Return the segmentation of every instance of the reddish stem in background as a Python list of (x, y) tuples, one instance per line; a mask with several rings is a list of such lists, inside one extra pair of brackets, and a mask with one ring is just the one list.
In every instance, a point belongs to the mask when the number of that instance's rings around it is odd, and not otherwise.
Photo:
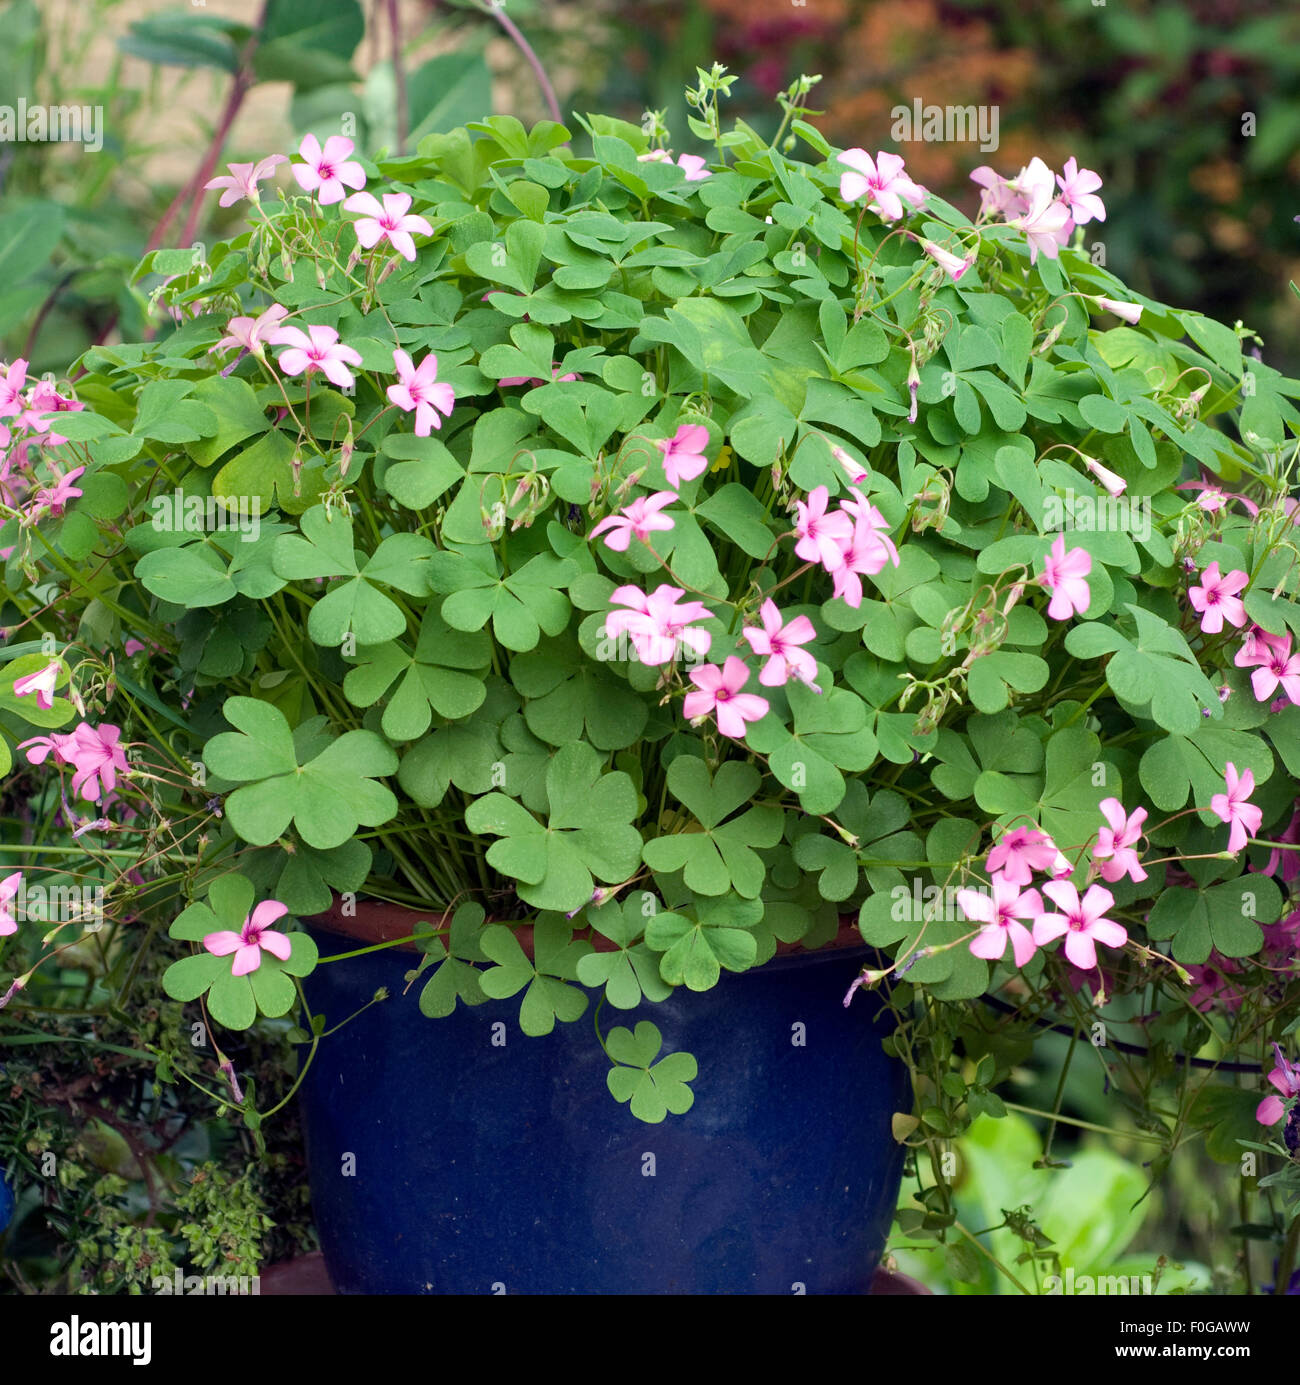
[(386, 0), (388, 21), (392, 43), (392, 60), (395, 86), (396, 146), (395, 152), (399, 157), (404, 154), (409, 127), (409, 105), (405, 74), (402, 61), (400, 23), (397, 0)]
[(481, 8), (492, 15), (515, 44), (529, 64), (537, 78), (553, 120), (558, 124), (564, 124), (554, 89), (538, 57), (522, 33), (505, 11), (502, 3), (491, 0), (481, 0)]

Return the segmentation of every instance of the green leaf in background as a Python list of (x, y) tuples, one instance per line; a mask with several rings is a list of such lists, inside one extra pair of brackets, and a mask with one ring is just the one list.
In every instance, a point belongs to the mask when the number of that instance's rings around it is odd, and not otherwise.
[(301, 90), (348, 80), (352, 77), (351, 59), (365, 32), (365, 19), (359, 0), (314, 0), (307, 6), (298, 0), (269, 0), (260, 43), (253, 55), (253, 67), (259, 81), (288, 81)]

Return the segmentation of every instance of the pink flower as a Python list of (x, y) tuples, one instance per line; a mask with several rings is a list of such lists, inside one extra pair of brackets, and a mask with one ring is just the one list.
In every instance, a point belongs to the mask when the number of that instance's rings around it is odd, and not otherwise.
[(1142, 826), (1148, 816), (1146, 808), (1138, 808), (1129, 816), (1118, 799), (1111, 797), (1101, 801), (1099, 806), (1109, 825), (1099, 830), (1097, 842), (1092, 851), (1093, 859), (1101, 862), (1100, 873), (1105, 880), (1113, 883), (1129, 875), (1134, 882), (1141, 882), (1148, 878), (1133, 847), (1142, 837)]
[(710, 619), (712, 613), (699, 601), (679, 602), (685, 590), (662, 583), (649, 597), (635, 586), (628, 585), (615, 589), (611, 594), (611, 601), (630, 609), (608, 613), (605, 620), (605, 637), (613, 639), (626, 632), (631, 639), (641, 662), (653, 666), (666, 664), (676, 659), (683, 645), (700, 657), (709, 651), (712, 637), (709, 632), (694, 627), (693, 622)]
[(441, 427), (440, 414), (449, 417), (453, 409), (455, 396), (453, 387), (449, 383), (437, 381), (437, 355), (428, 353), (418, 368), (414, 367), (412, 359), (405, 351), (394, 350), (393, 355), (399, 383), (388, 387), (387, 398), (406, 412), (415, 411), (415, 435), (422, 437), (429, 436), (431, 429)]
[(1228, 850), (1235, 853), (1258, 831), (1262, 818), (1262, 809), (1247, 802), (1255, 787), (1252, 770), (1247, 769), (1239, 776), (1234, 764), (1228, 761), (1225, 768), (1226, 793), (1213, 795), (1210, 808), (1222, 821), (1231, 825)]
[(22, 414), (27, 407), (23, 394), (26, 382), (27, 360), (20, 358), (6, 368), (0, 376), (0, 418), (16, 416)]
[(14, 694), (20, 697), (35, 693), (38, 707), (44, 710), (51, 710), (53, 706), (53, 694), (56, 682), (62, 670), (61, 663), (52, 660), (42, 669), (32, 674), (15, 679), (12, 686)]
[(769, 703), (764, 697), (739, 692), (750, 676), (750, 671), (741, 659), (733, 655), (727, 658), (722, 669), (714, 664), (706, 664), (690, 672), (690, 678), (698, 690), (687, 694), (683, 704), (683, 714), (693, 722), (714, 712), (720, 733), (736, 739), (744, 739), (746, 722), (758, 721), (768, 713)]
[(1281, 637), (1267, 635), (1268, 643), (1267, 653), (1251, 676), (1252, 689), (1258, 701), (1267, 701), (1280, 684), (1291, 703), (1300, 703), (1300, 654), (1292, 653), (1291, 636)]
[(210, 953), (217, 956), (235, 955), (232, 971), (232, 976), (241, 976), (256, 971), (261, 965), (263, 950), (284, 961), (291, 957), (291, 944), (288, 936), (272, 929), (271, 924), (288, 913), (287, 905), (273, 900), (267, 900), (257, 905), (245, 919), (240, 932), (224, 930), (207, 934), (203, 939), (203, 946)]
[(844, 471), (850, 483), (855, 486), (863, 483), (868, 480), (870, 474), (863, 464), (859, 463), (843, 448), (836, 444), (830, 444), (829, 448), (832, 455)]
[(1201, 616), (1201, 630), (1206, 633), (1215, 634), (1221, 632), (1225, 619), (1236, 627), (1245, 626), (1247, 619), (1244, 605), (1237, 595), (1249, 582), (1248, 574), (1240, 569), (1221, 576), (1217, 560), (1209, 564), (1201, 575), (1201, 585), (1191, 587), (1188, 594), (1191, 605)]
[(746, 640), (755, 654), (767, 658), (759, 674), (759, 683), (765, 686), (783, 686), (792, 675), (805, 683), (814, 691), (821, 692), (814, 681), (817, 669), (816, 661), (811, 654), (798, 647), (813, 641), (817, 632), (807, 616), (799, 615), (786, 624), (775, 602), (768, 598), (761, 607), (762, 629), (747, 627), (741, 631), (741, 638)]
[(1127, 487), (1127, 482), (1095, 459), (1085, 456), (1084, 463), (1085, 467), (1099, 482), (1111, 496), (1118, 496), (1124, 493)]
[(1007, 223), (1025, 232), (1032, 265), (1040, 252), (1052, 259), (1057, 259), (1060, 245), (1065, 244), (1073, 227), (1067, 207), (1061, 201), (1050, 200), (1050, 192), (1045, 196), (1040, 193), (1028, 210)]
[(676, 159), (677, 166), (682, 169), (688, 182), (703, 181), (711, 176), (706, 167), (706, 160), (701, 156), (689, 154), (682, 154)]
[(1100, 885), (1091, 885), (1081, 900), (1075, 885), (1065, 880), (1055, 880), (1043, 885), (1043, 893), (1062, 909), (1063, 913), (1043, 914), (1036, 921), (1033, 931), (1034, 942), (1041, 946), (1064, 934), (1064, 951), (1069, 962), (1083, 970), (1089, 970), (1097, 966), (1095, 945), (1099, 942), (1108, 947), (1120, 947), (1127, 941), (1127, 933), (1123, 926), (1105, 917), (1105, 911), (1114, 905), (1114, 895)]
[(101, 803), (104, 794), (115, 790), (117, 772), (127, 772), (128, 763), (119, 745), (120, 729), (115, 725), (103, 724), (96, 728), (83, 721), (64, 741), (61, 751), (63, 757), (74, 765), (72, 789), (88, 802)]
[(853, 609), (860, 608), (862, 597), (861, 574), (875, 576), (891, 561), (895, 567), (899, 565), (899, 557), (891, 539), (867, 518), (859, 518), (854, 525), (850, 539), (841, 545), (842, 565), (833, 571), (833, 596), (842, 598)]
[(240, 347), (259, 358), (264, 358), (264, 346), (279, 344), (280, 325), (288, 315), (288, 309), (278, 304), (273, 304), (256, 318), (242, 316), (231, 319), (227, 326), (228, 335), (220, 339), (213, 349), (219, 351)]
[(1016, 178), (1010, 181), (1011, 190), (1021, 200), (1015, 209), (1018, 214), (1026, 212), (1037, 203), (1054, 196), (1056, 176), (1040, 157), (1034, 156), (1028, 165), (1022, 168)]
[(1037, 945), (1033, 935), (1021, 920), (1042, 915), (1043, 901), (1036, 890), (1021, 891), (1018, 885), (999, 874), (993, 874), (990, 895), (978, 890), (962, 889), (957, 892), (957, 903), (968, 920), (985, 924), (969, 944), (970, 951), (976, 956), (988, 960), (996, 960), (1003, 957), (1010, 939), (1016, 966), (1023, 967), (1034, 954)]
[(1290, 637), (1273, 635), (1254, 625), (1246, 636), (1241, 647), (1234, 657), (1234, 666), (1241, 668), (1252, 667), (1268, 663), (1274, 652), (1279, 652), (1285, 658), (1289, 651)]
[(345, 210), (364, 214), (354, 225), (358, 241), (365, 249), (371, 249), (382, 239), (387, 239), (398, 254), (408, 261), (415, 261), (416, 251), (412, 232), (431, 237), (434, 228), (427, 219), (417, 214), (408, 214), (413, 199), (408, 193), (384, 193), (383, 205), (369, 192), (359, 192), (349, 197), (342, 206)]
[(1268, 1074), (1268, 1079), (1281, 1095), (1270, 1094), (1259, 1103), (1256, 1114), (1258, 1122), (1265, 1125), (1273, 1125), (1281, 1121), (1286, 1113), (1284, 1101), (1300, 1095), (1300, 1065), (1290, 1063), (1276, 1042), (1273, 1046), (1278, 1065)]
[(32, 496), (28, 512), (33, 517), (46, 510), (55, 518), (62, 517), (69, 502), (84, 495), (82, 490), (73, 484), (85, 470), (85, 466), (74, 468), (63, 476), (51, 465), (55, 485), (38, 488)]
[(1017, 193), (1011, 182), (998, 174), (990, 166), (981, 166), (971, 171), (970, 178), (981, 187), (981, 215), (1002, 215), (1015, 214), (1024, 208), (1025, 202)]
[(331, 382), (342, 388), (354, 385), (354, 377), (345, 365), (360, 366), (362, 357), (356, 350), (339, 342), (338, 333), (334, 328), (313, 324), (305, 333), (297, 327), (281, 327), (276, 334), (275, 344), (290, 344), (290, 349), (281, 353), (277, 359), (281, 370), (290, 375), (309, 374), (321, 370)]
[(354, 148), (353, 141), (341, 136), (330, 136), (322, 148), (315, 134), (308, 134), (303, 140), (298, 153), (305, 163), (292, 165), (291, 172), (304, 191), (315, 192), (321, 205), (329, 205), (342, 201), (345, 196), (344, 185), (354, 189), (365, 188), (366, 176), (360, 162), (347, 160)]
[(1091, 593), (1086, 579), (1092, 565), (1090, 553), (1080, 547), (1066, 551), (1064, 535), (1058, 535), (1048, 555), (1044, 560), (1044, 571), (1039, 581), (1053, 593), (1048, 608), (1048, 614), (1052, 619), (1062, 620), (1084, 613), (1091, 601)]
[(932, 258), (949, 276), (956, 283), (974, 263), (975, 257), (972, 253), (963, 259), (930, 240), (922, 239), (920, 243), (924, 252)]
[(876, 212), (886, 221), (895, 221), (904, 215), (903, 200), (916, 209), (924, 203), (926, 193), (904, 173), (904, 161), (898, 154), (879, 152), (875, 160), (861, 148), (852, 148), (839, 155), (839, 161), (853, 171), (841, 174), (840, 195), (846, 202), (855, 202), (866, 196), (869, 209)]
[(1033, 871), (1069, 876), (1071, 872), (1070, 864), (1047, 833), (1035, 827), (1019, 827), (1004, 833), (988, 855), (985, 868), (992, 874), (999, 872), (1008, 883), (1021, 886), (1030, 885)]
[(278, 165), (289, 161), (285, 155), (275, 154), (262, 159), (256, 163), (228, 163), (229, 174), (216, 177), (204, 184), (207, 190), (221, 188), (225, 189), (219, 201), (220, 207), (227, 207), (244, 197), (255, 203), (260, 200), (256, 183), (270, 176)]
[[(36, 429), (45, 433), (41, 440), (42, 445), (59, 446), (68, 442), (67, 438), (49, 430), (49, 422), (43, 415), (56, 415), (62, 412), (84, 411), (85, 404), (73, 398), (61, 396), (52, 381), (40, 380), (33, 385), (29, 398), (31, 415), (40, 416)], [(8, 438), (0, 439), (0, 445), (6, 444)]]
[(671, 439), (657, 440), (653, 443), (663, 454), (663, 463), (668, 485), (675, 489), (684, 481), (693, 480), (704, 472), (708, 464), (707, 459), (702, 455), (709, 439), (708, 429), (702, 425), (681, 424)]
[(1095, 192), (1103, 185), (1100, 176), (1089, 170), (1078, 169), (1075, 158), (1071, 157), (1064, 165), (1064, 176), (1057, 175), (1056, 180), (1061, 192), (1061, 201), (1068, 209), (1071, 219), (1078, 225), (1083, 225), (1092, 220), (1105, 221), (1105, 206)]
[(610, 549), (621, 552), (626, 551), (633, 535), (643, 543), (649, 543), (651, 532), (672, 530), (674, 526), (673, 519), (658, 512), (679, 498), (674, 490), (659, 491), (650, 497), (639, 497), (623, 508), (621, 512), (608, 516), (596, 525), (588, 536), (593, 539), (602, 533), (606, 533), (605, 543)]
[(798, 540), (795, 547), (796, 554), (807, 561), (820, 563), (829, 572), (834, 572), (844, 565), (843, 544), (852, 540), (853, 524), (851, 517), (842, 510), (826, 513), (829, 502), (829, 489), (825, 486), (818, 486), (809, 493), (807, 501), (796, 501), (797, 515), (795, 529)]
[(34, 737), (20, 743), (17, 748), (26, 751), (28, 762), (32, 764), (42, 764), (53, 753), (56, 763), (63, 764), (71, 763), (69, 751), (73, 739), (73, 735), (52, 732), (47, 735)]
[(1136, 325), (1140, 320), (1143, 309), (1141, 305), (1131, 304), (1098, 295), (1091, 297), (1091, 301), (1095, 302), (1102, 310), (1110, 312), (1132, 325)]
[[(1278, 875), (1284, 885), (1300, 876), (1300, 851), (1292, 851), (1274, 847), (1270, 853), (1268, 860), (1262, 868), (1251, 868), (1269, 876)], [(1300, 845), (1300, 811), (1295, 811), (1286, 828), (1275, 836), (1277, 841), (1292, 845)], [(1300, 911), (1290, 917), (1300, 924)]]
[(21, 888), (22, 872), (15, 872), (0, 881), (0, 937), (11, 935), (17, 931), (18, 924), (14, 914), (9, 907)]

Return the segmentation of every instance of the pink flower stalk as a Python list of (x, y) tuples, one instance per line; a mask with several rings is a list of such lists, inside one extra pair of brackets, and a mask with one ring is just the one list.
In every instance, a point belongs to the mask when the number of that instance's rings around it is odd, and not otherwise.
[(1258, 1122), (1265, 1125), (1273, 1125), (1281, 1121), (1286, 1113), (1284, 1101), (1300, 1095), (1300, 1064), (1293, 1064), (1285, 1056), (1279, 1045), (1274, 1042), (1273, 1046), (1278, 1065), (1268, 1074), (1268, 1079), (1280, 1095), (1270, 1094), (1259, 1103), (1256, 1114)]
[(453, 409), (455, 396), (453, 387), (449, 383), (437, 381), (437, 355), (428, 353), (417, 369), (411, 358), (405, 351), (394, 350), (393, 355), (399, 383), (388, 387), (387, 396), (390, 401), (406, 412), (415, 411), (415, 436), (427, 437), (434, 428), (440, 429), (441, 421), (439, 414), (449, 417)]
[(1067, 876), (1072, 873), (1070, 864), (1047, 833), (1036, 827), (1019, 827), (1004, 833), (989, 853), (986, 862), (986, 870), (992, 875), (998, 873), (1010, 884), (1025, 886), (1031, 884), (1033, 871)]
[(1044, 561), (1044, 571), (1038, 581), (1052, 592), (1047, 614), (1053, 619), (1062, 620), (1084, 613), (1090, 604), (1091, 594), (1086, 578), (1091, 570), (1092, 562), (1090, 554), (1080, 547), (1066, 551), (1064, 535), (1058, 535)]
[(1064, 204), (1041, 194), (1026, 212), (1007, 223), (1025, 232), (1029, 247), (1031, 264), (1035, 263), (1040, 252), (1050, 259), (1057, 259), (1060, 245), (1065, 244), (1074, 225)]
[(43, 511), (48, 511), (51, 516), (57, 518), (63, 515), (67, 505), (84, 494), (82, 490), (73, 484), (85, 470), (84, 466), (74, 468), (65, 475), (61, 474), (51, 465), (55, 483), (51, 486), (44, 486), (35, 491), (31, 499), (28, 512), (33, 518)]
[(215, 177), (205, 184), (205, 190), (224, 189), (218, 206), (227, 207), (238, 201), (245, 198), (256, 204), (260, 199), (257, 183), (271, 176), (276, 166), (289, 161), (285, 155), (275, 154), (254, 163), (228, 163), (229, 174)]
[(604, 542), (612, 550), (623, 552), (627, 550), (632, 537), (648, 544), (652, 532), (674, 529), (674, 519), (658, 512), (679, 499), (675, 491), (665, 490), (648, 497), (640, 497), (625, 506), (623, 510), (600, 521), (592, 530), (589, 538), (593, 539), (602, 534), (606, 535)]
[(383, 205), (369, 192), (359, 192), (347, 198), (343, 205), (344, 210), (361, 213), (362, 217), (353, 224), (359, 244), (367, 250), (374, 248), (381, 239), (387, 239), (398, 254), (408, 261), (415, 261), (416, 251), (412, 232), (427, 236), (433, 235), (433, 227), (427, 219), (417, 214), (408, 214), (413, 199), (407, 193), (384, 193)]
[(809, 618), (801, 614), (786, 624), (774, 600), (764, 600), (760, 613), (763, 628), (747, 627), (741, 631), (741, 638), (746, 640), (755, 654), (766, 658), (758, 678), (762, 686), (784, 686), (793, 675), (816, 692), (822, 691), (814, 681), (817, 669), (815, 657), (799, 647), (815, 639), (816, 631)]
[(740, 658), (730, 655), (721, 669), (715, 664), (706, 664), (690, 672), (690, 678), (698, 690), (685, 695), (682, 712), (693, 723), (714, 712), (719, 730), (723, 735), (736, 739), (744, 739), (746, 723), (759, 720), (767, 714), (770, 703), (761, 696), (740, 692), (750, 676), (750, 670)]
[(1143, 309), (1140, 305), (1128, 303), (1097, 295), (1091, 297), (1091, 301), (1097, 304), (1102, 310), (1110, 312), (1130, 324), (1135, 325), (1139, 323)]
[(1060, 936), (1065, 935), (1064, 952), (1070, 963), (1083, 970), (1090, 970), (1097, 966), (1096, 943), (1118, 948), (1127, 942), (1127, 932), (1123, 926), (1105, 916), (1106, 910), (1114, 905), (1114, 896), (1101, 885), (1091, 885), (1081, 900), (1075, 885), (1066, 880), (1055, 880), (1043, 885), (1043, 893), (1064, 912), (1040, 915), (1033, 927), (1034, 942), (1041, 946)]
[(657, 440), (653, 444), (663, 455), (663, 465), (668, 485), (674, 489), (678, 488), (683, 481), (693, 480), (704, 472), (709, 462), (703, 454), (709, 439), (708, 429), (700, 424), (681, 424), (671, 439)]
[(308, 134), (303, 140), (298, 153), (305, 163), (292, 165), (291, 172), (304, 191), (315, 193), (321, 205), (330, 205), (342, 201), (346, 195), (344, 185), (354, 189), (363, 189), (366, 183), (366, 175), (360, 162), (348, 160), (354, 149), (353, 140), (340, 136), (328, 137), (323, 149), (315, 134)]
[(264, 950), (284, 961), (291, 957), (291, 944), (288, 936), (273, 929), (271, 925), (288, 912), (286, 904), (268, 899), (257, 905), (245, 919), (239, 933), (228, 930), (216, 931), (203, 937), (203, 946), (210, 953), (217, 956), (235, 955), (232, 971), (233, 976), (247, 975), (260, 967)]
[(51, 710), (53, 706), (53, 694), (58, 677), (62, 670), (61, 663), (51, 660), (45, 667), (32, 674), (15, 679), (12, 686), (14, 694), (19, 697), (35, 694), (38, 707), (44, 710)]
[(1095, 459), (1085, 456), (1084, 463), (1085, 467), (1098, 481), (1111, 496), (1117, 497), (1124, 493), (1127, 487), (1127, 482)]
[(1252, 689), (1258, 701), (1263, 702), (1268, 700), (1280, 685), (1291, 703), (1300, 703), (1300, 654), (1292, 652), (1291, 635), (1283, 637), (1270, 636), (1267, 654), (1251, 676)]
[(17, 921), (10, 907), (20, 888), (22, 877), (21, 872), (15, 872), (0, 881), (0, 937), (14, 934), (17, 930)]
[(1076, 225), (1083, 225), (1092, 220), (1105, 221), (1105, 206), (1095, 192), (1102, 186), (1102, 179), (1095, 172), (1078, 168), (1075, 158), (1071, 157), (1064, 165), (1064, 176), (1056, 175), (1062, 203), (1067, 207), (1070, 217)]
[(683, 646), (699, 657), (707, 654), (711, 646), (712, 634), (694, 626), (693, 622), (710, 619), (712, 615), (700, 601), (680, 602), (685, 590), (662, 583), (649, 597), (635, 586), (628, 585), (615, 589), (610, 598), (612, 602), (630, 608), (625, 611), (613, 611), (606, 616), (604, 629), (607, 638), (613, 639), (626, 632), (631, 639), (640, 661), (652, 667), (674, 662)]
[(239, 347), (260, 359), (264, 358), (265, 346), (280, 344), (281, 323), (288, 315), (288, 309), (278, 304), (273, 304), (255, 318), (242, 316), (231, 319), (227, 325), (227, 335), (219, 340), (213, 349), (221, 351)]
[(852, 517), (842, 510), (826, 513), (830, 498), (828, 486), (818, 486), (809, 493), (807, 501), (796, 501), (797, 515), (795, 529), (798, 540), (795, 547), (796, 555), (807, 561), (820, 563), (828, 572), (835, 572), (844, 565), (843, 544), (851, 541), (853, 530)]
[(1201, 575), (1201, 585), (1191, 587), (1188, 594), (1191, 605), (1201, 616), (1201, 628), (1204, 633), (1217, 634), (1222, 630), (1225, 619), (1232, 625), (1239, 628), (1247, 623), (1246, 611), (1237, 593), (1243, 590), (1249, 581), (1248, 574), (1241, 570), (1234, 570), (1225, 575), (1221, 574), (1217, 560), (1209, 564)]
[(1021, 891), (1020, 886), (999, 874), (993, 874), (990, 894), (972, 889), (959, 889), (956, 901), (967, 919), (984, 925), (968, 945), (972, 954), (986, 960), (997, 960), (1003, 957), (1010, 940), (1016, 967), (1023, 967), (1033, 956), (1037, 948), (1034, 936), (1021, 920), (1035, 918), (1043, 913), (1043, 901), (1036, 890)]
[(971, 268), (975, 261), (975, 257), (973, 253), (963, 258), (956, 255), (928, 239), (921, 239), (920, 243), (924, 252), (928, 255), (947, 273), (954, 283), (959, 281), (966, 271)]
[(1248, 838), (1258, 831), (1262, 818), (1262, 811), (1259, 807), (1249, 804), (1248, 800), (1255, 787), (1253, 773), (1249, 768), (1239, 775), (1233, 762), (1227, 762), (1225, 769), (1225, 781), (1226, 793), (1213, 795), (1210, 808), (1221, 820), (1231, 826), (1228, 850), (1235, 853), (1247, 843)]
[(868, 209), (880, 215), (883, 220), (894, 221), (904, 216), (903, 201), (908, 202), (914, 209), (921, 208), (925, 199), (925, 190), (913, 182), (904, 172), (904, 161), (900, 155), (880, 151), (874, 160), (862, 148), (852, 148), (839, 155), (839, 161), (851, 170), (841, 175), (840, 194), (844, 201), (854, 203), (866, 196)]
[(1146, 808), (1137, 808), (1131, 815), (1127, 814), (1119, 799), (1111, 797), (1101, 801), (1099, 806), (1109, 825), (1098, 832), (1098, 839), (1092, 851), (1093, 860), (1100, 862), (1100, 875), (1108, 882), (1117, 882), (1127, 875), (1136, 883), (1148, 878), (1139, 861), (1135, 846), (1142, 836), (1142, 826), (1148, 816)]
[(276, 334), (275, 345), (287, 344), (291, 347), (276, 358), (281, 369), (286, 375), (311, 374), (320, 369), (332, 383), (342, 388), (352, 386), (356, 380), (346, 365), (360, 366), (362, 357), (356, 350), (339, 342), (337, 329), (321, 325), (312, 325), (306, 333), (296, 327), (281, 327)]

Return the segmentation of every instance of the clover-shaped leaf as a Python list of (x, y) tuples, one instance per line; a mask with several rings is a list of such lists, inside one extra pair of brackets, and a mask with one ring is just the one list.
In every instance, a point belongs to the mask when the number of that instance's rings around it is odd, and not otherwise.
[[(286, 1014), (293, 1006), (298, 992), (291, 978), (308, 975), (315, 967), (319, 953), (314, 940), (305, 932), (288, 933), (289, 956), (283, 959), (264, 946), (257, 947), (257, 966), (242, 976), (233, 974), (234, 961), (229, 953), (218, 955), (205, 949), (172, 964), (161, 978), (167, 994), (178, 1001), (191, 1001), (206, 993), (208, 1012), (215, 1021), (232, 1030), (247, 1030), (260, 1014), (273, 1018)], [(233, 872), (217, 878), (209, 888), (207, 902), (194, 902), (178, 915), (169, 929), (171, 937), (201, 944), (207, 936), (218, 933), (242, 933), (249, 922), (260, 923), (253, 907), (254, 887), (244, 876)]]
[[(577, 963), (577, 976), (583, 985), (593, 988), (605, 985), (605, 998), (616, 1008), (633, 1009), (644, 999), (659, 1003), (672, 993), (672, 987), (663, 981), (659, 968), (660, 959), (642, 939), (646, 925), (656, 914), (642, 917), (643, 900), (639, 894), (622, 901), (611, 900), (600, 907), (588, 907), (585, 917), (595, 930), (618, 945), (616, 951), (592, 951)], [(652, 906), (655, 898), (649, 895)]]
[(638, 812), (636, 789), (625, 772), (601, 773), (599, 757), (589, 745), (579, 742), (559, 749), (545, 773), (549, 816), (545, 825), (517, 801), (497, 792), (478, 799), (466, 811), (465, 822), (472, 832), (500, 837), (486, 852), (489, 865), (518, 881), (519, 898), (537, 907), (567, 913), (584, 905), (593, 895), (593, 876), (607, 883), (618, 883), (632, 875), (640, 859), (641, 835), (632, 824)]
[(721, 895), (732, 889), (749, 899), (759, 895), (766, 872), (762, 861), (753, 848), (772, 847), (780, 838), (784, 816), (779, 807), (769, 804), (756, 805), (737, 817), (722, 821), (742, 803), (751, 798), (761, 782), (759, 772), (747, 762), (725, 761), (711, 780), (706, 763), (693, 755), (680, 755), (668, 766), (668, 788), (698, 819), (684, 830), (656, 838), (644, 844), (643, 859), (655, 871), (683, 870), (686, 886), (703, 895)]
[(372, 731), (353, 730), (336, 739), (314, 737), (313, 752), (301, 765), (293, 734), (280, 709), (257, 699), (233, 696), (225, 702), (224, 715), (238, 731), (220, 733), (208, 741), (203, 752), (209, 770), (219, 778), (244, 785), (228, 795), (224, 806), (229, 822), (240, 837), (256, 846), (270, 845), (293, 822), (305, 843), (323, 850), (338, 846), (355, 834), (359, 825), (376, 826), (397, 814), (397, 801), (390, 789), (375, 779), (397, 771), (397, 754)]
[(662, 1034), (652, 1022), (642, 1020), (633, 1031), (621, 1026), (611, 1028), (605, 1040), (606, 1053), (616, 1064), (607, 1075), (607, 1087), (619, 1103), (629, 1102), (632, 1115), (648, 1124), (661, 1123), (668, 1113), (683, 1114), (693, 1105), (694, 1094), (687, 1084), (698, 1076), (698, 1065), (693, 1055), (686, 1052), (671, 1053), (655, 1063), (662, 1046)]
[(567, 981), (575, 977), (578, 963), (590, 950), (590, 943), (572, 940), (573, 928), (562, 918), (540, 918), (534, 928), (534, 960), (530, 961), (511, 928), (494, 924), (483, 930), (479, 944), (485, 957), (498, 964), (482, 974), (479, 981), (486, 997), (505, 999), (528, 986), (520, 1011), (520, 1027), (526, 1035), (539, 1036), (552, 1032), (556, 1019), (570, 1023), (584, 1014), (588, 996)]
[(452, 628), (464, 631), (480, 631), (490, 618), (496, 638), (508, 650), (523, 651), (535, 648), (542, 634), (557, 636), (567, 626), (572, 607), (562, 589), (580, 573), (576, 562), (544, 553), (537, 554), (512, 574), (498, 575), (493, 554), (438, 552), (430, 573), (435, 591), (449, 593), (442, 605), (442, 617)]
[(746, 970), (754, 964), (757, 954), (757, 941), (751, 929), (762, 920), (764, 910), (763, 901), (729, 895), (716, 899), (700, 899), (694, 908), (694, 919), (687, 911), (658, 914), (646, 928), (646, 941), (654, 950), (664, 952), (660, 965), (661, 977), (671, 985), (685, 984), (692, 991), (705, 991), (717, 984), (722, 967), (738, 972)]
[(443, 1018), (453, 1013), (458, 998), (468, 1006), (479, 1006), (490, 998), (481, 986), (481, 973), (474, 964), (486, 961), (480, 942), (485, 915), (482, 905), (465, 901), (454, 911), (446, 939), (435, 935), (416, 944), (425, 955), (420, 970), (431, 963), (436, 967), (420, 994), (419, 1007), (422, 1014), (431, 1018)]
[(620, 749), (637, 741), (649, 717), (646, 701), (598, 663), (586, 658), (574, 642), (555, 640), (515, 657), (511, 663), (511, 678), (517, 690), (526, 699), (523, 714), (529, 729), (540, 739), (554, 746), (585, 738), (600, 750)]

